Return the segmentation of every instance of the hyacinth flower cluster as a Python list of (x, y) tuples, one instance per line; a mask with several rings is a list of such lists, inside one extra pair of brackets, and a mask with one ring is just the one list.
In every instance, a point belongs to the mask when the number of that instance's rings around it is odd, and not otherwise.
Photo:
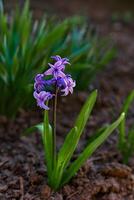
[(65, 74), (65, 69), (66, 65), (70, 65), (69, 60), (70, 59), (65, 58), (61, 58), (61, 57), (57, 55), (55, 56), (50, 57), (55, 61), (54, 64), (49, 63), (49, 69), (43, 73), (41, 74), (37, 74), (35, 78), (34, 89), (34, 97), (37, 101), (38, 106), (42, 108), (42, 109), (49, 110), (49, 107), (44, 103), (46, 102), (54, 97), (55, 97), (55, 95), (59, 94), (63, 96), (67, 96), (70, 92), (72, 95), (73, 91), (73, 87), (74, 88), (76, 84), (74, 80), (72, 79), (70, 74)]
[[(87, 142), (87, 146), (83, 150), (79, 156), (72, 162), (72, 158), (74, 154), (76, 149), (85, 126), (95, 104), (97, 96), (97, 92), (96, 90), (92, 92), (83, 106), (75, 122), (74, 127), (70, 130), (65, 139), (63, 144), (58, 151), (56, 143), (57, 142), (56, 135), (56, 115), (57, 99), (57, 95), (67, 96), (69, 93), (73, 93), (73, 89), (76, 85), (75, 82), (69, 74), (65, 74), (65, 69), (66, 65), (70, 65), (68, 58), (62, 58), (59, 56), (53, 56), (52, 59), (54, 59), (54, 64), (49, 64), (49, 69), (43, 73), (39, 74), (35, 77), (34, 92), (34, 96), (37, 101), (37, 105), (43, 109), (44, 109), (44, 119), (43, 123), (38, 124), (28, 129), (27, 133), (31, 132), (36, 129), (40, 131), (42, 138), (44, 149), (46, 168), (47, 166), (48, 184), (52, 189), (57, 190), (63, 186), (64, 184), (68, 183), (71, 178), (76, 174), (79, 169), (84, 163), (92, 154), (107, 138), (119, 125), (124, 118), (124, 113), (113, 123), (106, 127), (100, 128), (93, 137)], [(48, 101), (53, 98), (53, 110), (52, 108), (53, 113), (52, 126), (49, 122), (49, 112)]]

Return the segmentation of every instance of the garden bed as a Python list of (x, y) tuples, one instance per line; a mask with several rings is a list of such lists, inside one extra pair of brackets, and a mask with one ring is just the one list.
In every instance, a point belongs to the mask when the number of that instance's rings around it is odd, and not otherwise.
[[(38, 133), (33, 134), (27, 137), (22, 137), (21, 134), (24, 129), (41, 121), (41, 113), (36, 111), (25, 111), (21, 110), (18, 115), (15, 121), (8, 120), (4, 117), (0, 117), (0, 142), (1, 146), (0, 151), (0, 200), (13, 200), (17, 199), (26, 200), (38, 200), (42, 199), (55, 200), (126, 200), (134, 200), (134, 158), (131, 159), (128, 166), (121, 164), (121, 156), (117, 150), (117, 132), (111, 135), (109, 139), (105, 143), (85, 164), (83, 167), (73, 179), (58, 192), (53, 192), (47, 185), (46, 172), (46, 168), (44, 164), (44, 158), (43, 149), (40, 136)], [(100, 73), (97, 77), (92, 86), (92, 88), (99, 88), (99, 96), (96, 107), (83, 135), (80, 143), (75, 155), (81, 150), (92, 132), (104, 124), (112, 121), (114, 117), (117, 117), (120, 112), (123, 100), (134, 87), (133, 76), (134, 78), (134, 70), (133, 59), (134, 45), (132, 42), (134, 38), (133, 34), (134, 30), (133, 23), (125, 24), (122, 22), (112, 22), (108, 19), (98, 22), (95, 20), (94, 25), (99, 31), (99, 35), (110, 35), (115, 44), (118, 46), (118, 54), (116, 59), (110, 63), (106, 70)], [(65, 99), (60, 99), (60, 104), (58, 110), (58, 120), (59, 124), (57, 128), (57, 136), (58, 146), (60, 146), (66, 133), (73, 125), (73, 123), (82, 105), (89, 94), (89, 92), (79, 92)], [(132, 124), (134, 120), (134, 110), (133, 108), (127, 124)], [(113, 110), (115, 114), (113, 116)]]

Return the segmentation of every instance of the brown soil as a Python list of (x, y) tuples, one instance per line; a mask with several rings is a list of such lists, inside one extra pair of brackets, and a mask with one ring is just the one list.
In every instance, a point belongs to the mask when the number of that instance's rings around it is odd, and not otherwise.
[[(15, 122), (8, 121), (4, 118), (1, 117), (2, 126), (0, 130), (0, 139), (1, 143), (0, 156), (0, 200), (7, 200), (19, 199), (28, 200), (41, 200), (46, 199), (53, 200), (58, 200), (62, 199), (69, 200), (91, 200), (95, 199), (116, 200), (134, 199), (134, 183), (133, 166), (134, 160), (132, 159), (128, 166), (121, 164), (121, 157), (117, 150), (115, 145), (117, 137), (113, 134), (105, 143), (85, 164), (71, 181), (69, 184), (64, 186), (60, 191), (55, 193), (48, 187), (47, 182), (46, 168), (44, 162), (44, 157), (42, 144), (40, 136), (35, 134), (35, 133), (28, 137), (20, 137), (20, 133), (25, 127), (36, 123), (41, 120), (41, 114), (36, 112), (21, 112)], [(57, 138), (58, 146), (60, 146), (63, 139), (64, 134), (72, 123), (70, 122), (75, 118), (71, 114), (69, 117), (70, 109), (68, 105), (68, 111), (66, 108), (66, 112), (68, 117), (63, 119), (58, 127), (58, 134)], [(88, 136), (87, 132), (94, 129), (100, 122), (95, 115), (96, 111), (95, 112), (87, 126), (87, 130), (83, 136), (75, 157), (82, 148)], [(76, 94), (79, 104), (83, 96), (80, 99)], [(63, 112), (59, 109), (60, 118)], [(67, 101), (62, 104), (67, 106)], [(76, 116), (76, 110), (74, 107), (75, 114)], [(101, 117), (98, 114), (98, 119)]]
[[(26, 137), (20, 137), (20, 135), (25, 128), (37, 123), (41, 121), (42, 117), (41, 113), (37, 111), (28, 112), (21, 110), (17, 118), (13, 121), (8, 120), (4, 117), (0, 117), (0, 145), (0, 200), (41, 200), (45, 199), (52, 200), (134, 200), (134, 158), (131, 159), (128, 166), (121, 164), (121, 156), (117, 150), (116, 146), (117, 140), (117, 133), (113, 134), (105, 143), (85, 164), (71, 181), (68, 185), (64, 186), (59, 192), (53, 192), (47, 185), (46, 166), (45, 168), (43, 150), (40, 135), (36, 133)], [(134, 87), (133, 79), (134, 75), (133, 57), (134, 47), (134, 23), (126, 24), (120, 21), (112, 23), (107, 16), (101, 20), (96, 13), (96, 19), (94, 16), (94, 24), (100, 35), (110, 36), (118, 48), (118, 57), (108, 66), (106, 70), (98, 75), (96, 80), (93, 84), (92, 88), (98, 88), (99, 92), (99, 97), (95, 109), (83, 135), (75, 156), (81, 151), (88, 138), (93, 132), (97, 128), (111, 121), (119, 114), (123, 99)], [(89, 94), (89, 92), (82, 92), (60, 100), (60, 105), (58, 109), (58, 120), (59, 124), (57, 128), (57, 136), (58, 148), (62, 143), (65, 135), (72, 126), (75, 118), (85, 100)], [(134, 121), (134, 109), (132, 109), (130, 118), (128, 122), (130, 123)], [(73, 6), (65, 8), (73, 11)], [(58, 11), (59, 5), (56, 8)]]

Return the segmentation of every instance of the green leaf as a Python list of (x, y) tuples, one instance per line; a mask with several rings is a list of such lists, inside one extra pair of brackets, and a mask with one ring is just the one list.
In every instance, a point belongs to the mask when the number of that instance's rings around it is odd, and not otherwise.
[(50, 184), (53, 188), (57, 189), (61, 180), (64, 170), (68, 164), (69, 161), (72, 156), (75, 147), (73, 146), (77, 139), (77, 127), (73, 127), (75, 128), (72, 128), (70, 132), (67, 136), (63, 145), (59, 152), (57, 162), (54, 170), (52, 175)]
[(46, 166), (47, 164), (48, 177), (51, 177), (52, 173), (53, 163), (53, 142), (52, 129), (49, 123), (48, 115), (48, 111), (46, 109), (44, 112), (44, 131), (42, 132), (42, 136), (44, 147), (45, 154)]
[(110, 126), (104, 130), (105, 131), (100, 134), (102, 135), (100, 135), (93, 141), (89, 144), (79, 156), (71, 165), (66, 171), (64, 174), (62, 181), (60, 186), (61, 186), (69, 181), (76, 173), (83, 164), (92, 154), (107, 138), (118, 126), (123, 119), (124, 118), (124, 114), (123, 112), (117, 121), (115, 121), (112, 125), (108, 125)]
[(124, 147), (121, 149), (120, 150), (122, 154), (123, 163), (126, 164), (128, 164), (129, 158), (133, 155), (134, 151), (134, 129), (131, 129), (128, 134), (128, 135), (125, 145), (124, 143)]
[(129, 145), (130, 156), (134, 151), (134, 129), (131, 129), (128, 134), (128, 147)]
[(82, 57), (84, 53), (85, 53), (89, 50), (90, 46), (88, 43), (87, 44), (80, 48), (76, 50), (75, 49), (75, 53), (74, 51), (70, 56), (70, 59), (74, 61), (72, 62), (75, 62), (80, 59), (81, 55)]
[(0, 0), (0, 14), (4, 12), (3, 4), (3, 0)]
[(46, 110), (45, 109), (44, 116), (44, 123), (41, 123), (36, 125), (29, 128), (24, 131), (23, 135), (28, 135), (37, 130), (40, 131), (40, 132), (42, 136), (43, 143), (45, 155), (46, 165), (47, 165), (48, 177), (51, 177), (52, 171), (53, 155), (52, 137), (52, 129), (49, 123), (48, 115), (48, 111)]
[[(84, 129), (88, 119), (90, 115), (94, 105), (96, 101), (97, 93), (97, 91), (96, 90), (91, 93), (91, 94), (84, 105), (77, 119), (76, 120), (74, 127), (69, 133), (66, 138), (64, 143), (58, 155), (58, 158), (59, 164), (63, 162), (65, 163), (66, 158), (65, 157), (68, 151), (69, 148), (70, 150), (70, 157), (69, 157), (70, 159), (74, 151), (75, 150), (78, 143), (81, 135)], [(72, 148), (71, 146), (72, 144)]]
[[(97, 93), (97, 91), (96, 90), (91, 93), (91, 94), (84, 105), (75, 123), (75, 125), (73, 129), (71, 129), (71, 130), (67, 136), (63, 145), (58, 154), (57, 165), (53, 173), (53, 179), (52, 181), (54, 186), (57, 187), (60, 182), (60, 180), (65, 169), (67, 167), (70, 160), (78, 144), (79, 140), (84, 128), (85, 128), (86, 123), (90, 115), (94, 105), (96, 101)], [(55, 180), (55, 184), (54, 182)]]
[(64, 21), (64, 22), (58, 25), (52, 30), (51, 31), (45, 38), (44, 41), (44, 47), (50, 46), (51, 45), (49, 44), (54, 45), (54, 43), (58, 41), (59, 38), (60, 40), (61, 36), (62, 38), (68, 28), (67, 21)]
[(118, 146), (121, 152), (123, 153), (125, 148), (127, 148), (126, 145), (127, 142), (126, 137), (126, 117), (130, 106), (134, 100), (134, 91), (132, 91), (128, 96), (125, 101), (122, 109), (122, 112), (125, 112), (125, 117), (122, 121), (119, 126), (119, 139)]
[(78, 135), (80, 136), (83, 130), (90, 115), (96, 100), (97, 94), (97, 90), (93, 91), (87, 100), (82, 109), (75, 123), (75, 125), (78, 129)]
[(96, 133), (93, 134), (89, 139), (87, 145), (89, 144), (97, 138), (99, 137), (97, 136), (99, 136), (105, 131), (108, 126), (108, 125), (105, 127), (103, 127), (97, 130)]
[(126, 116), (128, 112), (128, 110), (130, 106), (134, 100), (134, 89), (128, 96), (125, 101), (123, 106), (122, 111), (125, 112)]
[(120, 124), (119, 127), (119, 135), (118, 148), (122, 151), (123, 149), (123, 152), (126, 145), (126, 128), (125, 127), (126, 123), (126, 119), (124, 118)]
[(38, 130), (40, 133), (43, 133), (43, 123), (39, 123), (41, 124), (38, 124), (26, 129), (23, 133), (22, 135), (28, 135)]
[(114, 48), (111, 49), (106, 51), (101, 61), (100, 62), (101, 67), (103, 65), (104, 66), (105, 65), (116, 56), (116, 49)]

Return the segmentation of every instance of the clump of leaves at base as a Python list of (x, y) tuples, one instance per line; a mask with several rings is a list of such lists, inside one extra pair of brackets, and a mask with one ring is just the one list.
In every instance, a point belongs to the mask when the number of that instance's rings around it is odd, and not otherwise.
[(90, 116), (93, 108), (96, 101), (97, 93), (97, 91), (93, 91), (87, 100), (79, 114), (74, 125), (74, 126), (67, 135), (63, 144), (59, 150), (60, 151), (56, 151), (56, 156), (54, 156), (53, 151), (53, 129), (49, 123), (49, 121), (48, 110), (45, 110), (44, 118), (44, 122), (28, 129), (26, 130), (25, 134), (28, 134), (37, 129), (41, 132), (43, 142), (45, 157), (46, 165), (47, 167), (48, 183), (53, 190), (57, 190), (70, 181), (70, 180), (77, 172), (84, 163), (94, 152), (108, 137), (119, 125), (123, 119), (124, 117), (124, 112), (115, 122), (108, 126), (100, 129), (87, 143), (87, 145), (81, 154), (72, 162), (71, 161), (73, 155), (77, 146), (88, 119)]
[(11, 16), (5, 13), (1, 2), (0, 7), (0, 91), (2, 91), (2, 95), (0, 97), (0, 114), (6, 115), (10, 117), (14, 117), (19, 109), (19, 108), (28, 106), (26, 104), (33, 105), (32, 95), (33, 79), (37, 71), (41, 73), (47, 67), (46, 63), (48, 63), (50, 55), (54, 55), (59, 54), (64, 57), (70, 54), (70, 59), (73, 66), (69, 72), (77, 81), (78, 79), (77, 89), (84, 89), (88, 87), (90, 82), (96, 73), (106, 64), (107, 64), (114, 54), (114, 50), (109, 50), (107, 43), (100, 39), (88, 29), (83, 18), (78, 17), (74, 17), (61, 21), (50, 18), (45, 17), (41, 20), (33, 20), (32, 14), (29, 9), (29, 4), (27, 0), (23, 9), (18, 7), (16, 9)]
[(128, 112), (132, 103), (134, 103), (134, 91), (132, 91), (128, 96), (125, 101), (123, 106), (122, 110), (125, 114), (125, 118), (122, 121), (119, 126), (119, 138), (118, 147), (121, 153), (123, 158), (123, 162), (126, 164), (128, 163), (129, 159), (134, 153), (134, 126), (130, 127), (132, 128), (127, 129), (127, 127), (126, 118), (129, 113)]

